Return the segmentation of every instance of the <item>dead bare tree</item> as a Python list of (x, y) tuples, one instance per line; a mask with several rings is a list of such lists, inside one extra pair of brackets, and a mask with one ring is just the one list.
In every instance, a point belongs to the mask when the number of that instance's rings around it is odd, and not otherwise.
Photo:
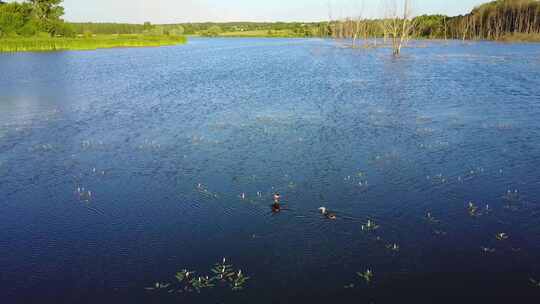
[(404, 0), (403, 7), (403, 14), (400, 14), (396, 0), (394, 0), (389, 2), (386, 8), (385, 17), (381, 24), (384, 27), (385, 37), (387, 33), (392, 41), (393, 56), (400, 56), (402, 47), (408, 43), (415, 27), (412, 15), (412, 9), (410, 0)]
[(361, 0), (361, 7), (360, 7), (358, 15), (354, 18), (353, 19), (353, 24), (352, 43), (352, 47), (355, 48), (356, 46), (356, 42), (358, 39), (363, 28), (365, 28), (365, 21), (363, 17), (364, 7), (364, 2), (365, 1)]
[(467, 37), (468, 32), (469, 34), (469, 27), (470, 23), (469, 21), (469, 17), (464, 17), (461, 22), (460, 29), (461, 27), (461, 32), (462, 40), (464, 43)]

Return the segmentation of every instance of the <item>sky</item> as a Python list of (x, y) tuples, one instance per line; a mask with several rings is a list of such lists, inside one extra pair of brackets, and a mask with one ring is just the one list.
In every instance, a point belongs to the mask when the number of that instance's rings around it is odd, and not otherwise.
[[(380, 17), (386, 2), (395, 0), (90, 0), (63, 0), (66, 13), (63, 19), (73, 22), (116, 22), (139, 23), (149, 21), (155, 24), (214, 21), (218, 22), (237, 21), (317, 21), (327, 20), (330, 12), (333, 18), (342, 18), (361, 14), (366, 17)], [(490, 0), (412, 0), (415, 15), (440, 13), (452, 16), (467, 13), (474, 7)]]

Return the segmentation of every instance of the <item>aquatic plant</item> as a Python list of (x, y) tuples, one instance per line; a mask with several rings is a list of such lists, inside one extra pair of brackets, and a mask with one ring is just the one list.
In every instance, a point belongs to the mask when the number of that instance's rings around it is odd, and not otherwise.
[(513, 190), (515, 191), (508, 190), (506, 194), (502, 197), (503, 201), (505, 204), (504, 208), (506, 209), (510, 209), (511, 211), (515, 211), (519, 209), (519, 207), (521, 207), (523, 201), (521, 196), (518, 190)]
[(235, 276), (231, 277), (230, 282), (231, 289), (234, 291), (239, 291), (244, 289), (244, 286), (247, 281), (250, 278), (246, 276), (245, 277), (241, 270), (237, 270), (239, 271), (233, 275)]
[(504, 200), (510, 203), (517, 202), (519, 202), (520, 198), (520, 194), (518, 190), (517, 189), (513, 191), (509, 190), (503, 196), (503, 200)]
[(157, 282), (151, 287), (146, 287), (145, 289), (149, 291), (157, 291), (167, 289), (172, 284), (166, 283)]
[(400, 246), (398, 244), (394, 243), (395, 244), (388, 244), (387, 243), (386, 248), (394, 252), (399, 252), (400, 250)]
[(203, 277), (200, 277), (194, 278), (189, 281), (190, 286), (198, 293), (202, 292), (200, 291), (207, 288), (211, 288), (215, 286), (212, 282), (212, 279), (207, 276)]
[(540, 288), (540, 281), (538, 281), (532, 278), (529, 279), (529, 280), (533, 285), (535, 287)]
[(232, 265), (226, 263), (226, 258), (223, 258), (222, 262), (220, 263), (216, 263), (214, 267), (210, 270), (214, 273), (216, 279), (225, 281), (229, 279), (234, 276), (235, 272), (235, 271)]
[[(236, 270), (231, 264), (227, 264), (226, 258), (223, 258), (221, 262), (215, 264), (211, 271), (213, 275), (207, 275), (193, 276), (196, 272), (185, 269), (175, 274), (176, 281), (176, 285), (178, 292), (194, 292), (201, 293), (202, 290), (216, 287), (219, 282), (221, 287), (228, 286), (234, 291), (239, 291), (245, 288), (245, 285), (249, 278), (243, 274), (241, 270)], [(149, 290), (164, 289), (169, 287), (171, 284), (159, 283), (153, 287), (147, 288), (145, 289)], [(172, 288), (170, 292), (175, 292)]]
[(479, 216), (482, 214), (478, 212), (478, 208), (473, 202), (469, 202), (468, 207), (468, 211), (470, 216), (475, 217)]
[(219, 198), (219, 195), (208, 190), (206, 186), (200, 183), (199, 182), (196, 186), (196, 188), (197, 192), (206, 197), (215, 199)]
[(92, 191), (85, 189), (85, 187), (78, 186), (76, 192), (76, 194), (80, 200), (84, 202), (88, 202), (91, 200), (92, 196)]
[(358, 276), (365, 280), (366, 283), (369, 284), (372, 282), (373, 278), (373, 272), (369, 269), (366, 270), (366, 271), (362, 273), (360, 272), (357, 273)]
[(426, 217), (426, 218), (429, 223), (436, 224), (441, 222), (433, 216), (432, 216), (431, 212), (427, 212)]
[(176, 280), (181, 283), (185, 281), (183, 280), (189, 280), (189, 277), (196, 272), (192, 271), (189, 271), (186, 269), (185, 269), (180, 272), (178, 272), (175, 276)]
[(368, 231), (368, 232), (377, 230), (380, 227), (374, 221), (370, 220), (368, 220), (367, 223), (361, 226), (362, 231)]
[(506, 240), (510, 237), (505, 233), (499, 233), (497, 234), (496, 235), (496, 239), (500, 241)]

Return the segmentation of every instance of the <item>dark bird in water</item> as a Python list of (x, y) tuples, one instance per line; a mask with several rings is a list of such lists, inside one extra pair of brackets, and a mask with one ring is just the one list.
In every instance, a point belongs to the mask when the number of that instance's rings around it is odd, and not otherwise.
[(337, 219), (336, 214), (328, 210), (324, 207), (320, 207), (319, 210), (322, 214), (324, 216), (328, 219), (332, 220), (336, 220)]
[(274, 200), (273, 204), (271, 205), (272, 211), (273, 213), (277, 213), (281, 211), (282, 209), (280, 202), (281, 197), (279, 193), (275, 193), (273, 196), (273, 200)]

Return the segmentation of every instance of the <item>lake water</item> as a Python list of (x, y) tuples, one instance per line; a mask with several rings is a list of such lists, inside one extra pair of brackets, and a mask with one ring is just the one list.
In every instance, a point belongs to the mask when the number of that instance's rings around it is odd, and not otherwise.
[[(4, 303), (329, 303), (402, 303), (428, 301), (435, 297), (464, 297), (463, 303), (522, 297), (521, 304), (540, 300), (540, 291), (531, 280), (540, 280), (540, 44), (522, 44), (418, 42), (403, 51), (403, 57), (393, 60), (389, 49), (353, 50), (333, 41), (272, 39), (192, 39), (187, 45), (174, 47), (0, 55), (0, 289)], [(224, 258), (249, 278), (241, 291), (233, 292), (228, 284), (219, 281), (213, 289), (186, 290), (186, 284), (176, 283), (175, 274), (183, 269), (198, 271), (193, 277), (211, 275), (210, 268)], [(283, 211), (274, 214), (270, 206), (274, 192), (281, 192)], [(337, 213), (337, 220), (328, 220), (318, 212), (322, 205)], [(369, 269), (374, 273), (370, 283), (358, 275)], [(361, 229), (371, 219), (379, 229)], [(150, 291), (157, 281), (167, 286)]]

